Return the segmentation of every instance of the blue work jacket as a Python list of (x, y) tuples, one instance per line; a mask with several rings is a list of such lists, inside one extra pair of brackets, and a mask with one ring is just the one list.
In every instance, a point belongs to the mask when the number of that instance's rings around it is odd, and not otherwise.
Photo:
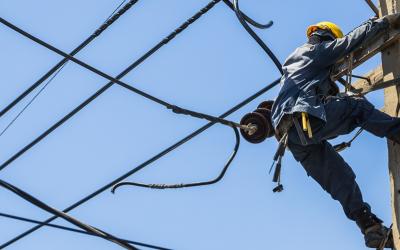
[(387, 20), (383, 19), (373, 20), (371, 19), (360, 26), (342, 38), (331, 41), (324, 41), (315, 44), (307, 43), (297, 49), (288, 57), (283, 66), (283, 75), (281, 79), (282, 87), (277, 98), (274, 103), (272, 111), (272, 122), (274, 127), (277, 128), (283, 117), (296, 112), (305, 112), (326, 122), (326, 116), (321, 97), (327, 95), (334, 84), (330, 78), (333, 65), (340, 59), (353, 51), (364, 42), (375, 37), (389, 27)]

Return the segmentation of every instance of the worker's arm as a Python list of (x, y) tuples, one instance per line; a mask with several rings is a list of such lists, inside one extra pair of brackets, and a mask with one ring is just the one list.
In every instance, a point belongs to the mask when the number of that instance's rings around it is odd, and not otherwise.
[(355, 50), (358, 47), (364, 42), (370, 39), (374, 38), (390, 26), (389, 22), (386, 18), (382, 18), (377, 20), (370, 20), (364, 23), (342, 38), (340, 38), (330, 42), (322, 42), (318, 48), (317, 62), (324, 68), (334, 64), (336, 61)]

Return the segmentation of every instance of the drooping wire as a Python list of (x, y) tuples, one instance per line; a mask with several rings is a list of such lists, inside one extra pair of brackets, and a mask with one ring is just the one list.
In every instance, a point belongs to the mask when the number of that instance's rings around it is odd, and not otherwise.
[[(147, 160), (124, 174), (105, 185), (78, 201), (63, 210), (66, 213), (78, 207), (102, 193), (113, 187), (116, 184), (120, 182), (160, 159), (169, 153), (183, 145), (202, 133), (212, 127), (215, 123), (211, 122), (194, 131), (188, 135), (162, 151)], [(278, 85), (281, 79), (277, 79), (266, 86), (230, 109), (224, 113), (219, 117), (223, 118), (232, 114), (267, 92)], [(42, 222), (45, 223), (44, 224), (35, 226), (5, 243), (0, 246), (0, 249), (4, 248), (14, 243), (42, 227), (47, 223), (49, 223), (58, 218), (58, 216), (53, 216)]]
[[(242, 128), (244, 126), (228, 120), (213, 116), (202, 113), (189, 110), (178, 107), (156, 97), (140, 90), (95, 68), (73, 57), (38, 38), (24, 31), (12, 24), (0, 18), (0, 22), (4, 24), (8, 27), (41, 45), (57, 53), (62, 56), (66, 57), (70, 60), (95, 73), (127, 89), (167, 108), (178, 114), (189, 115), (196, 118), (205, 119), (209, 121), (222, 124), (227, 126), (234, 127), (238, 127)], [(206, 182), (186, 184), (174, 185), (147, 185), (147, 187), (162, 189), (169, 188), (178, 188), (209, 185), (216, 183), (213, 181), (210, 182)], [(228, 162), (225, 166), (223, 173), (224, 173), (236, 155), (236, 151), (235, 150)], [(142, 187), (146, 187), (146, 184), (135, 184)], [(240, 140), (237, 140), (237, 147), (239, 146)], [(134, 183), (130, 183), (130, 185), (135, 185)], [(236, 129), (234, 133), (237, 133)], [(125, 183), (121, 185), (127, 185)], [(221, 178), (224, 176), (222, 174)], [(0, 170), (2, 169), (0, 166)]]
[[(281, 64), (279, 60), (276, 56), (270, 49), (262, 40), (252, 29), (248, 24), (248, 23), (247, 19), (243, 16), (239, 6), (239, 0), (233, 0), (233, 4), (236, 15), (238, 19), (247, 32), (249, 33), (258, 44), (271, 59), (281, 74), (283, 74), (282, 64)], [(258, 25), (254, 25), (254, 23), (252, 22), (248, 22), (252, 25), (256, 27), (261, 27)], [(269, 27), (272, 26), (273, 22), (271, 20)]]
[[(40, 221), (27, 218), (23, 217), (0, 212), (0, 216), (6, 218), (21, 221), (40, 225), (44, 225), (44, 226), (58, 229), (67, 231), (72, 232), (98, 237), (98, 236), (89, 232), (82, 230), (73, 228), (50, 223), (46, 224), (44, 224)], [(140, 242), (123, 239), (120, 239), (128, 243), (135, 245), (158, 250), (173, 250), (168, 248), (167, 248), (148, 244)]]
[[(2, 164), (0, 166), (0, 170), (2, 170), (42, 140), (63, 124), (93, 101), (101, 95), (107, 90), (115, 84), (111, 81), (105, 85), (88, 98), (44, 132), (35, 139), (20, 150), (12, 156)], [(167, 44), (183, 31), (196, 21), (206, 13), (212, 9), (220, 0), (213, 0), (191, 17), (182, 24), (157, 44), (141, 57), (138, 59), (113, 79), (120, 79), (122, 78), (142, 63), (157, 51)], [(126, 86), (131, 88), (131, 86), (127, 85)]]
[[(118, 75), (116, 78), (120, 79), (133, 70), (157, 51), (167, 44), (183, 31), (214, 7), (221, 0), (212, 0), (203, 8), (187, 20), (171, 33), (157, 44), (141, 57), (134, 62)], [(64, 123), (98, 97), (113, 85), (113, 82), (109, 82), (65, 116), (30, 143), (20, 150), (1, 165), (2, 169), (6, 167), (35, 145), (45, 138)], [(160, 158), (204, 131), (213, 125), (213, 123), (209, 123), (209, 124), (194, 132), (185, 138), (155, 156), (144, 163), (139, 167), (131, 171), (89, 195), (65, 209), (63, 212), (67, 212), (77, 207), (100, 194), (137, 171)], [(2, 249), (14, 243), (40, 228), (44, 225), (38, 225), (24, 232), (3, 244), (0, 247)], [(246, 100), (238, 106), (232, 109), (226, 113), (226, 116), (240, 108), (242, 104), (245, 105), (250, 102), (252, 98)], [(273, 86), (267, 86), (252, 97), (256, 98), (263, 93), (263, 91), (273, 87)], [(50, 222), (57, 218), (57, 216), (53, 216), (45, 222)], [(278, 85), (276, 81), (274, 85), (274, 86)]]
[(137, 250), (137, 248), (122, 240), (112, 235), (94, 227), (84, 223), (63, 212), (57, 210), (57, 209), (53, 208), (36, 198), (26, 192), (7, 182), (3, 180), (0, 180), (0, 186), (1, 186), (17, 195), (23, 199), (40, 208), (50, 213), (58, 216), (80, 228), (97, 236), (117, 244), (126, 249), (133, 250)]
[[(184, 138), (165, 150), (164, 150), (150, 159), (129, 172), (88, 196), (69, 207), (65, 211), (69, 211), (77, 207), (101, 193), (120, 181), (124, 179), (162, 157), (181, 145), (195, 137), (212, 126), (215, 122), (211, 122)], [(80, 105), (48, 130), (25, 147), (7, 161), (6, 160), (5, 165), (9, 164), (40, 141), (87, 105), (93, 100), (106, 91), (109, 87), (113, 86), (111, 81), (109, 84), (105, 86)], [(171, 40), (177, 35), (214, 6), (218, 1), (215, 0), (211, 2), (197, 14), (191, 18), (172, 33), (166, 38), (147, 53), (135, 62), (123, 72), (119, 75), (122, 77), (140, 64), (156, 51)], [(220, 117), (225, 117), (239, 109), (272, 88), (278, 85), (280, 79), (265, 87), (238, 105), (234, 107)], [(0, 248), (5, 247), (17, 241), (27, 235), (42, 227), (39, 225), (23, 233), (2, 245)], [(47, 222), (50, 222), (58, 217), (56, 216), (48, 219)]]
[(111, 192), (114, 193), (119, 187), (126, 186), (136, 186), (145, 188), (158, 189), (173, 189), (186, 188), (203, 186), (212, 185), (217, 183), (221, 180), (222, 180), (224, 176), (235, 157), (238, 151), (240, 144), (240, 136), (237, 128), (236, 127), (232, 127), (233, 131), (234, 129), (235, 137), (236, 141), (234, 149), (231, 155), (220, 173), (215, 179), (209, 181), (197, 182), (185, 184), (146, 184), (134, 182), (121, 182), (117, 184), (112, 187)]
[[(265, 24), (262, 24), (257, 22), (251, 18), (241, 11), (240, 12), (241, 16), (249, 23), (253, 26), (260, 29), (266, 29), (270, 28), (273, 24), (273, 22), (271, 21)], [(223, 1), (228, 7), (234, 11), (235, 11), (233, 4), (228, 0), (223, 0)]]
[[(127, 1), (124, 0), (112, 13), (101, 26), (84, 41), (73, 50), (69, 55), (75, 55), (79, 52), (89, 44), (97, 37), (100, 35), (131, 8), (135, 4), (139, 1), (137, 0), (131, 0), (121, 8), (122, 4)], [(69, 60), (64, 58), (52, 68), (47, 72), (38, 80), (15, 99), (4, 108), (0, 112), (0, 118), (3, 116), (22, 100), (39, 86), (47, 79), (52, 75)]]

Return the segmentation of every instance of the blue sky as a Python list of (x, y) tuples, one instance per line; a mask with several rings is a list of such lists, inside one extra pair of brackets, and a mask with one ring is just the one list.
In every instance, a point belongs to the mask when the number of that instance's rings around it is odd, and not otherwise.
[[(284, 160), (283, 178), (285, 192), (274, 195), (271, 190), (274, 186), (267, 172), (277, 143), (272, 139), (257, 146), (243, 141), (237, 157), (223, 181), (213, 186), (181, 190), (158, 191), (135, 188), (122, 188), (114, 195), (107, 191), (69, 213), (82, 221), (121, 237), (176, 249), (194, 250), (201, 249), (271, 249), (346, 250), (365, 249), (362, 236), (354, 223), (346, 219), (338, 203), (332, 200), (305, 172), (288, 152)], [(0, 172), (0, 178), (14, 184), (53, 206), (61, 210), (125, 173), (203, 125), (205, 121), (175, 114), (118, 86), (114, 86), (48, 137)], [(173, 104), (218, 116), (280, 76), (270, 60), (242, 28), (231, 10), (221, 3), (122, 80)], [(120, 72), (208, 2), (204, 0), (140, 0), (136, 5), (76, 57), (114, 76)], [(0, 0), (0, 16), (64, 51), (71, 51), (96, 29), (121, 2), (112, 0), (60, 1), (40, 0), (36, 1)], [(363, 1), (280, 1), (251, 0), (241, 3), (242, 10), (258, 21), (274, 20), (275, 24), (270, 30), (258, 32), (281, 61), (298, 46), (306, 41), (305, 32), (308, 25), (323, 20), (330, 20), (340, 25), (346, 33), (374, 14)], [(70, 62), (54, 81), (0, 139), (0, 162), (4, 161), (48, 128), (108, 81)], [(218, 174), (235, 144), (232, 130), (222, 125), (217, 125), (128, 179), (151, 183), (177, 183), (211, 179)], [(2, 79), (0, 85), (0, 108), (4, 107), (62, 58), (0, 24), (0, 71)], [(391, 217), (386, 141), (364, 133), (352, 148), (342, 154), (355, 171), (366, 201), (370, 203), (374, 211), (389, 225)], [(115, 245), (101, 239), (44, 227), (6, 249), (120, 249)], [(42, 220), (51, 216), (7, 191), (0, 190), (1, 212)], [(0, 218), (0, 244), (29, 229), (31, 224)], [(278, 91), (277, 87), (229, 117), (235, 121), (254, 109), (261, 100), (273, 99)], [(29, 97), (0, 120), (1, 130), (33, 96)], [(383, 93), (378, 91), (368, 97), (379, 108), (383, 106)], [(371, 60), (356, 71), (361, 74), (375, 67), (380, 57)], [(70, 225), (62, 220), (55, 220), (57, 224)], [(338, 142), (350, 137), (341, 137)]]

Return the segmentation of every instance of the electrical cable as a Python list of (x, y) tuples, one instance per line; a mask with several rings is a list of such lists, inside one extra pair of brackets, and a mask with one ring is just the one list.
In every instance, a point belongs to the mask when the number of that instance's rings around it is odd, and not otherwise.
[[(237, 0), (233, 0), (233, 6), (237, 17), (240, 22), (245, 29), (253, 38), (264, 51), (271, 59), (281, 74), (283, 74), (282, 64), (281, 64), (279, 60), (276, 56), (262, 40), (251, 28), (248, 24), (247, 25), (246, 19), (242, 14), (241, 10), (240, 12), (239, 1)], [(250, 24), (254, 25), (250, 21)], [(272, 22), (271, 20), (271, 24), (272, 26)]]
[[(247, 129), (247, 127), (231, 121), (223, 119), (213, 116), (198, 112), (193, 111), (176, 106), (169, 103), (152, 95), (138, 89), (118, 79), (113, 77), (94, 67), (60, 50), (27, 32), (21, 29), (0, 17), (0, 22), (2, 23), (11, 29), (24, 36), (39, 44), (60, 55), (67, 58), (72, 61), (87, 69), (100, 76), (112, 82), (112, 84), (117, 84), (122, 87), (147, 99), (154, 102), (159, 104), (169, 109), (178, 114), (189, 115), (201, 119), (205, 119), (212, 122), (217, 122), (224, 125), (238, 127), (243, 129)], [(2, 170), (1, 166), (0, 170)]]
[[(70, 55), (74, 56), (89, 44), (96, 38), (101, 34), (123, 15), (135, 4), (139, 1), (137, 0), (131, 0), (125, 5), (117, 12), (117, 11), (122, 5), (126, 1), (124, 0), (112, 13), (102, 25), (91, 35), (71, 52)], [(67, 62), (70, 61), (66, 58), (64, 58), (46, 73), (38, 80), (4, 108), (0, 112), (0, 118), (6, 114), (10, 110), (22, 100), (39, 86), (48, 78), (56, 72), (61, 67)]]
[(84, 223), (70, 216), (69, 215), (51, 207), (31, 195), (11, 184), (3, 180), (0, 180), (0, 186), (1, 186), (17, 195), (23, 199), (40, 208), (52, 214), (62, 218), (67, 221), (82, 229), (95, 235), (102, 238), (117, 244), (126, 249), (133, 250), (137, 250), (137, 248), (118, 238), (112, 235), (101, 230)]
[[(147, 93), (142, 91), (107, 74), (73, 57), (64, 52), (24, 31), (12, 24), (1, 18), (0, 19), (1, 23), (30, 39), (60, 55), (66, 57), (70, 60), (95, 73), (127, 89), (167, 108), (178, 114), (189, 115), (196, 118), (205, 119), (209, 121), (233, 127), (238, 127), (242, 129), (249, 129), (248, 127), (225, 119), (189, 110), (178, 107)], [(238, 149), (235, 149), (231, 157), (225, 165), (220, 177), (212, 181), (194, 183), (188, 184), (170, 185), (160, 184), (162, 185), (152, 184), (150, 185), (137, 183), (127, 182), (118, 185), (133, 185), (152, 188), (156, 189), (177, 188), (211, 185), (219, 181), (224, 175), (226, 170), (229, 168), (230, 164), (235, 157)], [(236, 147), (238, 148), (241, 141), (237, 139)], [(235, 130), (236, 138), (240, 137), (237, 130)], [(118, 187), (117, 185), (113, 190)]]
[[(123, 77), (147, 59), (153, 54), (167, 44), (183, 31), (214, 7), (220, 0), (214, 0), (210, 2), (203, 8), (187, 20), (176, 29), (163, 39), (146, 53), (129, 66), (115, 78), (119, 79)], [(89, 104), (114, 84), (109, 82), (79, 105), (69, 113), (31, 142), (15, 154), (1, 165), (0, 168), (3, 169), (17, 159), (35, 145), (45, 138), (60, 126)], [(117, 179), (113, 182), (98, 190), (65, 209), (64, 212), (67, 212), (77, 207), (101, 193), (119, 182), (135, 172), (137, 172), (133, 170)], [(159, 158), (160, 158), (175, 148), (196, 136), (198, 134), (207, 129), (207, 126), (196, 131), (183, 140), (182, 140), (141, 165), (144, 167)], [(42, 227), (44, 225), (38, 225), (13, 238), (0, 246), (0, 249), (4, 248), (14, 243), (33, 232)], [(48, 223), (57, 218), (57, 216), (48, 219)], [(259, 92), (258, 92), (253, 96), (258, 96)], [(237, 110), (231, 109), (232, 113)], [(209, 123), (210, 128), (213, 123)], [(269, 89), (268, 85), (265, 89)], [(262, 89), (260, 95), (262, 94)]]
[(232, 127), (233, 131), (234, 129), (235, 137), (236, 141), (234, 149), (231, 155), (220, 173), (215, 179), (209, 181), (197, 182), (185, 184), (151, 184), (147, 184), (132, 182), (121, 182), (117, 184), (112, 187), (111, 192), (114, 193), (119, 187), (124, 186), (136, 186), (145, 188), (158, 189), (173, 189), (186, 188), (203, 186), (216, 184), (217, 183), (221, 180), (222, 180), (230, 165), (234, 159), (239, 149), (240, 143), (240, 136), (237, 128), (236, 127)]
[(28, 108), (39, 96), (51, 83), (56, 76), (58, 75), (68, 62), (67, 62), (59, 69), (57, 71), (47, 82), (33, 97), (20, 111), (5, 127), (0, 133), (0, 139), (8, 130)]
[[(80, 104), (71, 111), (52, 126), (16, 153), (7, 160), (2, 164), (0, 166), (0, 171), (7, 167), (10, 164), (17, 159), (23, 154), (42, 140), (67, 121), (85, 107), (100, 96), (114, 84), (113, 82), (109, 82)], [(116, 79), (120, 79), (126, 75), (138, 66), (147, 59), (153, 54), (167, 44), (179, 34), (187, 28), (202, 16), (214, 7), (220, 0), (214, 0), (209, 3), (203, 8), (190, 18), (187, 20), (171, 33), (163, 39), (146, 53), (129, 66), (118, 75), (117, 75)]]
[[(168, 153), (204, 131), (215, 124), (211, 122), (194, 132), (190, 135), (155, 156), (120, 178), (119, 178), (109, 185), (106, 185), (110, 187), (104, 187), (71, 206), (67, 210), (71, 210), (102, 192), (135, 172), (138, 171)], [(214, 6), (214, 5), (220, 1), (211, 1), (209, 4), (193, 17), (186, 22), (179, 28), (155, 47), (135, 62), (130, 68), (136, 67), (148, 57), (171, 40), (178, 34)], [(49, 134), (89, 103), (106, 90), (108, 89), (107, 85), (101, 89), (65, 117), (26, 147), (7, 161), (8, 164), (17, 158), (38, 142)], [(267, 91), (273, 87), (277, 86), (279, 82), (279, 79), (267, 86), (224, 114), (219, 118), (222, 118), (232, 113)], [(42, 225), (33, 228), (4, 244), (0, 247), (4, 247), (9, 245), (41, 227)], [(127, 73), (131, 70), (129, 68), (124, 72), (120, 74)], [(49, 219), (51, 221), (58, 217), (56, 216)], [(107, 84), (111, 87), (112, 83)]]
[[(94, 192), (90, 194), (78, 201), (63, 210), (66, 213), (76, 208), (97, 196), (112, 187), (116, 184), (129, 177), (144, 168), (153, 163), (174, 150), (191, 140), (205, 131), (214, 125), (215, 123), (211, 122), (191, 133), (185, 137), (152, 157), (136, 167), (105, 185)], [(280, 78), (275, 80), (275, 81), (261, 89), (221, 115), (221, 118), (227, 117), (248, 104), (268, 91), (280, 84)], [(21, 234), (1, 245), (0, 249), (4, 248), (14, 243), (28, 235), (44, 226), (44, 224), (49, 223), (54, 220), (58, 218), (58, 216), (53, 216), (44, 221), (43, 220), (43, 224), (35, 226)]]
[[(0, 133), (0, 139), (10, 128), (22, 115), (28, 108), (43, 92), (52, 82), (58, 75), (61, 72), (68, 62), (67, 60), (60, 68), (59, 68), (47, 82), (31, 99), (20, 111), (5, 127)], [(121, 7), (127, 0), (123, 0), (113, 11), (107, 18), (103, 23), (103, 25), (107, 23), (108, 20), (112, 18), (112, 17)]]
[[(82, 230), (64, 226), (53, 224), (48, 223), (43, 225), (52, 228), (54, 228), (71, 232), (93, 236), (99, 237), (98, 236), (89, 232)], [(27, 218), (23, 217), (0, 212), (0, 216), (5, 218), (36, 224), (42, 224), (42, 222), (40, 221)], [(123, 239), (120, 239), (128, 243), (153, 249), (160, 250), (173, 250), (171, 249), (162, 247), (148, 244), (140, 242)]]
[[(261, 29), (266, 29), (270, 28), (273, 24), (273, 21), (269, 21), (268, 23), (264, 24), (259, 23), (252, 19), (244, 13), (241, 10), (240, 13), (245, 20), (253, 26), (258, 28)], [(223, 0), (223, 1), (231, 10), (235, 11), (235, 9), (232, 3), (228, 0)]]

